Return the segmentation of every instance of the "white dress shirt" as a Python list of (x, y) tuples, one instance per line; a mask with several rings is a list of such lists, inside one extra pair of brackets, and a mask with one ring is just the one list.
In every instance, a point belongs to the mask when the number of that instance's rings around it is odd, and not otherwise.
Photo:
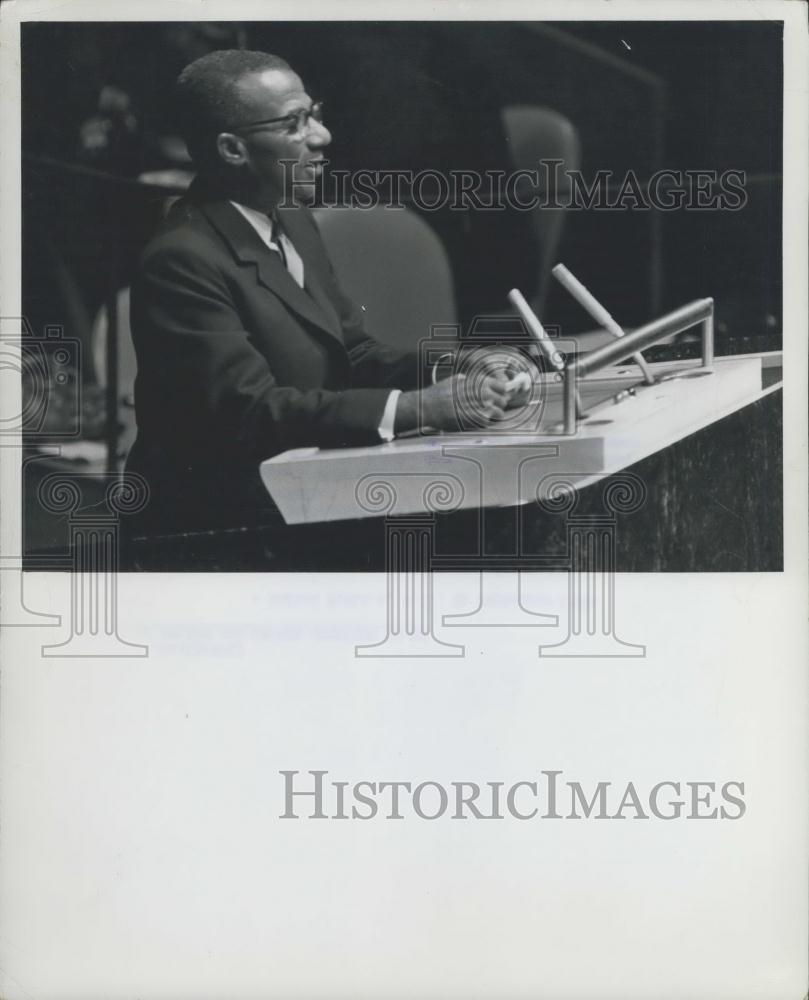
[[(273, 238), (273, 224), (271, 218), (266, 214), (233, 201), (231, 203), (251, 225), (268, 248), (280, 255), (289, 273), (300, 287), (304, 288), (304, 262), (284, 231), (279, 231), (277, 243)], [(383, 441), (391, 441), (394, 437), (395, 418), (397, 402), (402, 390), (392, 390), (387, 400), (378, 430), (380, 437)]]

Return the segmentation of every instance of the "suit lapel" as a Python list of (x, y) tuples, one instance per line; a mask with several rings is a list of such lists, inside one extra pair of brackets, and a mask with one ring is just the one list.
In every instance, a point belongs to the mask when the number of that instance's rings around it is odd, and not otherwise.
[[(281, 298), (289, 308), (327, 333), (343, 345), (343, 339), (338, 316), (319, 284), (307, 245), (300, 246), (303, 227), (294, 224), (286, 231), (304, 261), (304, 281), (312, 294), (307, 294), (290, 275), (278, 254), (268, 248), (245, 218), (228, 201), (218, 200), (201, 204), (199, 208), (228, 245), (237, 259), (255, 265), (258, 282)], [(287, 213), (284, 217), (285, 229), (287, 224)]]
[(322, 248), (315, 245), (317, 237), (311, 226), (302, 217), (297, 208), (278, 209), (281, 224), (304, 262), (304, 285), (311, 297), (315, 300), (337, 330), (341, 332), (341, 322), (333, 303), (326, 293), (320, 279), (319, 270), (314, 263), (323, 252)]

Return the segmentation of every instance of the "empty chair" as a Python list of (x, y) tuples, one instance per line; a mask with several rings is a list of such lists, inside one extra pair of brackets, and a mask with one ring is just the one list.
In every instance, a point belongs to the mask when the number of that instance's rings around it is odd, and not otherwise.
[[(578, 132), (569, 120), (554, 110), (545, 107), (529, 105), (514, 105), (502, 108), (501, 117), (513, 165), (516, 169), (539, 170), (540, 182), (544, 181), (545, 173), (540, 167), (540, 161), (555, 160), (563, 161), (557, 170), (559, 186), (557, 192), (539, 193), (542, 201), (552, 201), (554, 194), (562, 203), (566, 200), (570, 185), (564, 171), (580, 169), (581, 151)], [(526, 296), (540, 316), (546, 302), (551, 275), (550, 270), (556, 260), (565, 220), (565, 208), (545, 208), (540, 205), (531, 211), (531, 222), (538, 249), (538, 265), (536, 285)]]
[(402, 349), (414, 349), (421, 339), (430, 338), (431, 326), (455, 324), (457, 314), (451, 270), (447, 254), (440, 239), (426, 222), (410, 210), (377, 206), (369, 209), (334, 207), (316, 210), (315, 217), (342, 288), (363, 310), (367, 332), (381, 341)]

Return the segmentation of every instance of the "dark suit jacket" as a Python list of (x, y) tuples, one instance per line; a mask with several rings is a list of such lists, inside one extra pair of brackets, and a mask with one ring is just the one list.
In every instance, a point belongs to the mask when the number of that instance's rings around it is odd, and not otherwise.
[(409, 389), (418, 382), (416, 357), (379, 344), (365, 333), (361, 313), (341, 291), (310, 212), (303, 207), (282, 210), (281, 223), (304, 261), (305, 289), (300, 289), (277, 254), (267, 248), (253, 228), (227, 200), (195, 195), (193, 186), (189, 196), (176, 203), (159, 232), (145, 249), (131, 296), (131, 326), (138, 363), (135, 397), (138, 434), (126, 467), (144, 476), (151, 490), (150, 504), (130, 529), (147, 534), (259, 523), (272, 508), (257, 471), (261, 461), (288, 449), (306, 446), (328, 447), (379, 444), (378, 429), (391, 387)]

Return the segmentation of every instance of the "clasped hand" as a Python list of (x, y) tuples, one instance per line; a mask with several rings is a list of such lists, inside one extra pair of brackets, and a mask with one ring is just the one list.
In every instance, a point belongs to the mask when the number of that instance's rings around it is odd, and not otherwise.
[(418, 427), (452, 431), (477, 429), (495, 424), (505, 418), (507, 411), (524, 405), (529, 401), (533, 384), (529, 361), (517, 350), (500, 348), (494, 351), (477, 351), (470, 354), (465, 372), (455, 374), (423, 390), (405, 393), (400, 397), (397, 409), (396, 433)]

